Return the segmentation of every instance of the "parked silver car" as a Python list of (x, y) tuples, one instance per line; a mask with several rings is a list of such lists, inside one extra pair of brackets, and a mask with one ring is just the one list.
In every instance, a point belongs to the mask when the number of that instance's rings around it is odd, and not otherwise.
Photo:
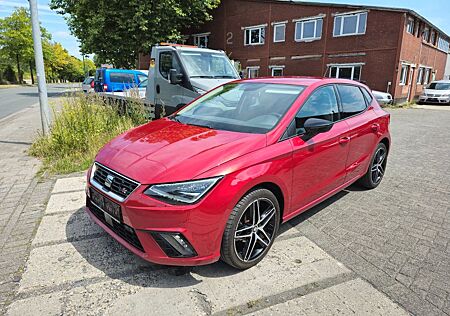
[(94, 77), (86, 77), (82, 84), (82, 88), (83, 92), (88, 93), (93, 93), (94, 91)]
[(393, 103), (393, 99), (391, 94), (390, 93), (373, 90), (372, 91), (372, 92), (379, 104), (382, 105), (392, 104)]
[(425, 103), (446, 104), (450, 104), (450, 80), (440, 80), (438, 81), (434, 81), (429, 84), (424, 90), (422, 94), (419, 98), (418, 103)]

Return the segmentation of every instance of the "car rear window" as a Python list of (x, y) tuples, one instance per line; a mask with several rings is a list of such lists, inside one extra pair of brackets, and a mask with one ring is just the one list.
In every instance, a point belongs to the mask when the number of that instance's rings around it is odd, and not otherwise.
[(366, 101), (359, 87), (351, 85), (337, 85), (343, 109), (342, 117), (345, 118), (355, 115), (364, 111), (366, 107)]
[(135, 82), (134, 74), (130, 73), (112, 72), (110, 72), (110, 81), (112, 82), (127, 83), (131, 83)]

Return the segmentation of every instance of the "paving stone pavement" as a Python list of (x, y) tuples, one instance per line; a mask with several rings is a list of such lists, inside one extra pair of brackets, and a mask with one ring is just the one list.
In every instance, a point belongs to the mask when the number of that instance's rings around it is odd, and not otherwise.
[(148, 263), (134, 255), (105, 233), (90, 220), (84, 209), (84, 177), (57, 180), (42, 221), (33, 241), (33, 247), (14, 302), (9, 307), (6, 315), (135, 315), (140, 314), (163, 315), (206, 315), (269, 314), (291, 313), (296, 314), (311, 314), (408, 315), (406, 311), (322, 250), (316, 245), (293, 229), (284, 231), (279, 237), (267, 257), (257, 267), (241, 272), (220, 263), (193, 268), (191, 272), (180, 276), (173, 275), (170, 268)]
[(391, 110), (392, 150), (389, 155), (385, 178), (377, 189), (370, 191), (362, 191), (356, 186), (352, 186), (311, 210), (292, 220), (289, 224), (298, 230), (329, 253), (412, 313), (419, 315), (450, 315), (450, 121), (450, 112), (446, 106), (441, 110), (421, 109)]
[(53, 185), (52, 180), (44, 181), (38, 180), (35, 175), (40, 166), (40, 162), (36, 159), (28, 156), (26, 152), (30, 144), (37, 134), (39, 127), (39, 111), (37, 107), (33, 107), (0, 122), (0, 314), (4, 313), (5, 306), (12, 298), (28, 255), (32, 238), (43, 213), (50, 192)]

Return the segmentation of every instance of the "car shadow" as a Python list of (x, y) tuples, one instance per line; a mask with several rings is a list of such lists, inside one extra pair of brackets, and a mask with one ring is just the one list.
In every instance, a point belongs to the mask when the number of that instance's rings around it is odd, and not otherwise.
[[(66, 94), (70, 93), (70, 91), (68, 92), (60, 91), (62, 92), (47, 92), (47, 96), (51, 98), (52, 97), (62, 96)], [(19, 92), (21, 93), (16, 93), (21, 96), (32, 97), (39, 97), (39, 93), (37, 92)]]
[[(123, 246), (91, 220), (83, 207), (72, 214), (66, 224), (66, 233), (67, 239), (81, 256), (91, 265), (113, 279), (118, 279), (127, 283), (144, 287), (159, 287), (163, 288), (182, 287), (187, 287), (200, 283), (201, 280), (196, 279), (191, 272), (209, 278), (220, 278), (235, 274), (241, 271), (231, 267), (220, 261), (206, 266), (186, 267), (178, 267), (159, 265), (148, 262), (140, 258)], [(161, 280), (161, 282), (155, 282), (155, 278)]]
[[(66, 233), (67, 239), (87, 262), (113, 279), (119, 279), (127, 283), (144, 287), (156, 287), (167, 288), (192, 286), (201, 282), (192, 273), (208, 278), (222, 278), (242, 272), (220, 261), (209, 265), (192, 267), (176, 267), (153, 264), (140, 258), (124, 247), (91, 220), (84, 207), (73, 213), (66, 225)], [(285, 233), (321, 211), (342, 198), (352, 191), (361, 190), (356, 186), (351, 186), (292, 219), (280, 227), (279, 235)], [(164, 274), (158, 278), (159, 282), (155, 282), (155, 274)], [(149, 277), (134, 277), (143, 274)], [(83, 232), (80, 238), (80, 226)]]

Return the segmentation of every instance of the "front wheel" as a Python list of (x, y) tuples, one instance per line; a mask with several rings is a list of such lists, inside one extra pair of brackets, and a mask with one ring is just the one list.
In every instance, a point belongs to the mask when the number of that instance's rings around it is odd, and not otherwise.
[(222, 241), (221, 252), (221, 259), (228, 264), (238, 269), (246, 269), (255, 265), (263, 259), (271, 247), (277, 234), (280, 220), (280, 209), (279, 204), (274, 194), (270, 191), (266, 189), (257, 189), (245, 195), (237, 204), (231, 213), (226, 225)]
[(358, 182), (364, 187), (370, 189), (376, 188), (380, 183), (384, 175), (386, 167), (387, 161), (387, 155), (388, 153), (386, 145), (380, 142), (376, 148), (376, 149), (372, 158), (367, 172)]

